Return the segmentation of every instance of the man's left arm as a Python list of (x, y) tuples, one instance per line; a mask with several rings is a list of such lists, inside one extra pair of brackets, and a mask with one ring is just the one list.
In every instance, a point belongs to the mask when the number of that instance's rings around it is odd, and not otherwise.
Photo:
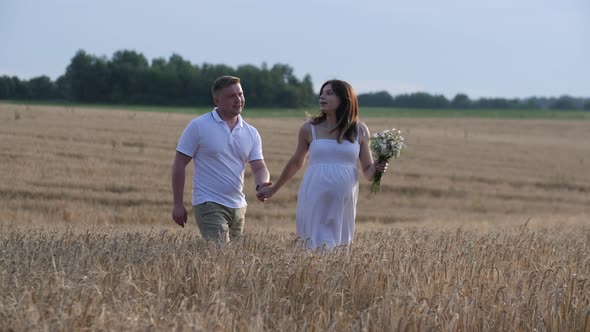
[(250, 162), (251, 169), (254, 176), (256, 191), (264, 187), (272, 184), (270, 181), (270, 175), (264, 160), (260, 159), (258, 160), (254, 160)]

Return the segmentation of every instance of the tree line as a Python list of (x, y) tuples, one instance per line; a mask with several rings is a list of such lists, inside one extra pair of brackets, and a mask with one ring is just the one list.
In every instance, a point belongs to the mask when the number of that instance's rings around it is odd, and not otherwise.
[(80, 49), (72, 59), (65, 72), (54, 81), (45, 75), (22, 81), (18, 77), (0, 76), (0, 99), (27, 100), (44, 100), (67, 101), (85, 103), (136, 104), (208, 106), (213, 104), (210, 88), (216, 78), (223, 75), (232, 75), (240, 77), (244, 83), (243, 88), (249, 105), (257, 107), (295, 107), (308, 106), (316, 101), (311, 77), (307, 74), (301, 81), (293, 73), (293, 68), (284, 64), (276, 64), (269, 68), (265, 63), (258, 67), (251, 65), (242, 65), (235, 68), (224, 65), (206, 64), (194, 65), (175, 53), (169, 59), (157, 58), (149, 62), (143, 54), (130, 50), (116, 51), (111, 58), (94, 56)]
[(558, 97), (531, 97), (522, 99), (516, 98), (511, 99), (505, 98), (487, 98), (471, 99), (465, 94), (459, 93), (449, 100), (443, 95), (432, 95), (427, 93), (421, 92), (392, 96), (386, 91), (363, 94), (358, 96), (360, 104), (364, 106), (385, 107), (416, 108), (443, 109), (542, 109), (565, 110), (590, 110), (590, 98), (579, 98), (566, 95)]
[[(0, 76), (0, 99), (43, 101), (63, 101), (84, 103), (131, 104), (176, 105), (191, 106), (212, 106), (210, 87), (214, 79), (222, 75), (236, 75), (244, 81), (243, 87), (249, 106), (260, 107), (282, 107), (289, 108), (306, 107), (317, 104), (317, 95), (314, 91), (311, 76), (306, 74), (300, 81), (293, 73), (293, 68), (285, 64), (276, 64), (269, 68), (265, 63), (260, 66), (242, 65), (235, 68), (220, 64), (209, 64), (195, 65), (175, 54), (167, 58), (156, 58), (149, 62), (143, 54), (130, 50), (116, 51), (111, 58), (95, 56), (79, 50), (72, 59), (65, 72), (54, 81), (46, 76), (35, 77), (29, 80), (22, 80), (14, 76)], [(460, 93), (449, 99), (442, 95), (419, 92), (393, 96), (384, 90), (379, 92), (359, 94), (358, 98), (360, 106), (444, 109), (543, 109), (570, 110), (579, 109), (590, 110), (590, 98), (579, 98), (566, 95), (555, 97), (503, 98), (487, 98), (471, 99), (466, 94)]]

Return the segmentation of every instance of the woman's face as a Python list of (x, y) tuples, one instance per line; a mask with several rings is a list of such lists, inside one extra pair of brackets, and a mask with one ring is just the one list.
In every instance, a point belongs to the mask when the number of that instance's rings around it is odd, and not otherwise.
[(332, 88), (331, 84), (326, 84), (323, 88), (320, 94), (319, 99), (320, 107), (320, 111), (326, 114), (334, 114), (340, 105), (341, 102), (339, 97), (335, 93)]

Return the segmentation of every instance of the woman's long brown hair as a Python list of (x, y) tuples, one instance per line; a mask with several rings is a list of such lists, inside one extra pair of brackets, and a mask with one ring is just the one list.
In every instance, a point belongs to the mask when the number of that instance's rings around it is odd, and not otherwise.
[[(323, 84), (320, 90), (320, 96), (323, 89), (326, 85), (330, 84), (335, 94), (339, 97), (341, 102), (336, 112), (336, 117), (337, 125), (330, 132), (338, 131), (337, 139), (339, 143), (344, 139), (354, 143), (357, 135), (358, 107), (358, 102), (357, 97), (351, 85), (345, 81), (333, 79), (328, 81)], [(319, 114), (310, 117), (311, 123), (315, 125), (321, 123), (326, 120), (327, 116), (325, 113), (321, 112)]]

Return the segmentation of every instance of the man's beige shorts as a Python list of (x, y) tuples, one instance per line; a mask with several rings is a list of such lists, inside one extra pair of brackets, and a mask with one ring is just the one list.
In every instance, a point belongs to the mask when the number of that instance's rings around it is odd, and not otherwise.
[(224, 242), (228, 242), (231, 238), (232, 240), (240, 236), (242, 233), (245, 222), (246, 207), (242, 208), (229, 208), (214, 202), (206, 202), (192, 207), (197, 225), (203, 237), (204, 238), (210, 240), (221, 240)]

